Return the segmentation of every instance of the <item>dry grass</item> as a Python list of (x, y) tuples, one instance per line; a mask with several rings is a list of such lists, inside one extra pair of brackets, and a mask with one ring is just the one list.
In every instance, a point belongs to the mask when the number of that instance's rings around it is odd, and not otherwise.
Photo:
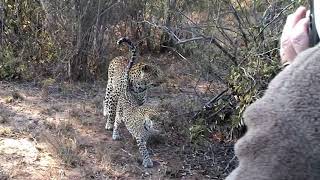
[(11, 128), (9, 127), (2, 127), (1, 125), (0, 130), (0, 135), (4, 137), (7, 137), (12, 135), (13, 133)]
[(81, 161), (77, 153), (78, 147), (77, 141), (74, 139), (69, 138), (69, 139), (66, 138), (62, 135), (61, 135), (57, 137), (47, 133), (42, 133), (42, 136), (51, 147), (51, 150), (54, 152), (52, 153), (57, 155), (59, 159), (61, 159), (66, 166), (75, 167), (76, 167), (81, 164), (80, 160)]

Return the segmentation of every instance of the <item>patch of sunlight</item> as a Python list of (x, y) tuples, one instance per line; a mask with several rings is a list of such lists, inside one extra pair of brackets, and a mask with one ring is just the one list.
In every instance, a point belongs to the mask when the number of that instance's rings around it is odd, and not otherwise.
[(12, 129), (10, 127), (2, 126), (1, 124), (0, 129), (0, 135), (5, 136), (10, 136), (12, 133)]
[(38, 151), (33, 143), (26, 139), (19, 139), (5, 138), (1, 138), (0, 141), (0, 154), (6, 156), (13, 158), (22, 158), (26, 161), (24, 162), (29, 162), (29, 163), (36, 160), (39, 152)]
[[(0, 138), (0, 160), (1, 164), (0, 165), (1, 169), (12, 177), (12, 179), (50, 179), (55, 177), (59, 177), (58, 172), (60, 168), (52, 158), (50, 154), (45, 151), (47, 147), (42, 144), (36, 144), (28, 139), (24, 138), (20, 139), (6, 138)], [(56, 179), (61, 179), (60, 177)]]

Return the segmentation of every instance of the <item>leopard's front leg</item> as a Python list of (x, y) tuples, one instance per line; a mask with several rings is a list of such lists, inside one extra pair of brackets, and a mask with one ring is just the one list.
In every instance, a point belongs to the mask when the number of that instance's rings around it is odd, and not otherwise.
[(149, 153), (146, 146), (146, 141), (142, 138), (136, 138), (137, 146), (138, 144), (139, 151), (143, 158), (143, 163), (142, 163), (145, 168), (149, 168), (153, 167), (153, 162), (149, 156)]

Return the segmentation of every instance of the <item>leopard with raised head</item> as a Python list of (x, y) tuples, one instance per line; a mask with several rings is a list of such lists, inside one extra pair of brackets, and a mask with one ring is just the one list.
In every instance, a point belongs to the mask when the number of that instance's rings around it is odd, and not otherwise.
[[(113, 128), (112, 139), (115, 140), (120, 140), (119, 127), (120, 123), (123, 122), (130, 133), (136, 140), (139, 150), (139, 151), (143, 158), (143, 162), (142, 163), (144, 167), (153, 167), (153, 162), (150, 157), (146, 145), (148, 138), (153, 135), (160, 133), (160, 128), (163, 123), (160, 112), (154, 107), (149, 106), (145, 104), (141, 105), (140, 100), (135, 97), (134, 92), (131, 87), (130, 81), (129, 72), (136, 58), (135, 52), (131, 46), (130, 48), (132, 53), (132, 56), (129, 61), (127, 66), (124, 71), (122, 78), (121, 76), (120, 91), (119, 98), (116, 110), (116, 114)], [(125, 38), (118, 40), (119, 44), (126, 42), (130, 46), (131, 42)], [(149, 66), (145, 66), (143, 70), (145, 72), (149, 72), (153, 70)]]
[[(116, 115), (116, 108), (119, 100), (119, 96), (122, 92), (121, 91), (121, 79), (123, 76), (124, 71), (126, 67), (129, 62), (129, 59), (123, 56), (112, 59), (109, 65), (108, 72), (108, 79), (107, 84), (106, 93), (103, 104), (103, 114), (106, 119), (106, 124), (105, 129), (109, 130), (113, 129), (114, 120)], [(137, 100), (138, 104), (141, 105), (146, 101), (149, 89), (153, 87), (158, 86), (162, 83), (162, 79), (163, 75), (161, 70), (158, 67), (149, 65), (148, 63), (140, 62), (135, 64), (130, 68), (129, 75), (129, 88), (133, 95)], [(134, 58), (136, 58), (136, 48), (131, 41), (130, 42), (127, 38), (127, 42)]]

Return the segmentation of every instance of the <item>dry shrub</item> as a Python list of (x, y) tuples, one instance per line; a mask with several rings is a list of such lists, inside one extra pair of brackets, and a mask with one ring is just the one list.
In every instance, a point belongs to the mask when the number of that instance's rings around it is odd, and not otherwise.
[(78, 145), (76, 139), (72, 138), (68, 138), (63, 135), (64, 134), (58, 133), (58, 135), (53, 135), (52, 133), (46, 132), (42, 132), (42, 137), (51, 147), (52, 153), (58, 156), (67, 166), (76, 167), (80, 165), (81, 165), (81, 160), (78, 153)]

